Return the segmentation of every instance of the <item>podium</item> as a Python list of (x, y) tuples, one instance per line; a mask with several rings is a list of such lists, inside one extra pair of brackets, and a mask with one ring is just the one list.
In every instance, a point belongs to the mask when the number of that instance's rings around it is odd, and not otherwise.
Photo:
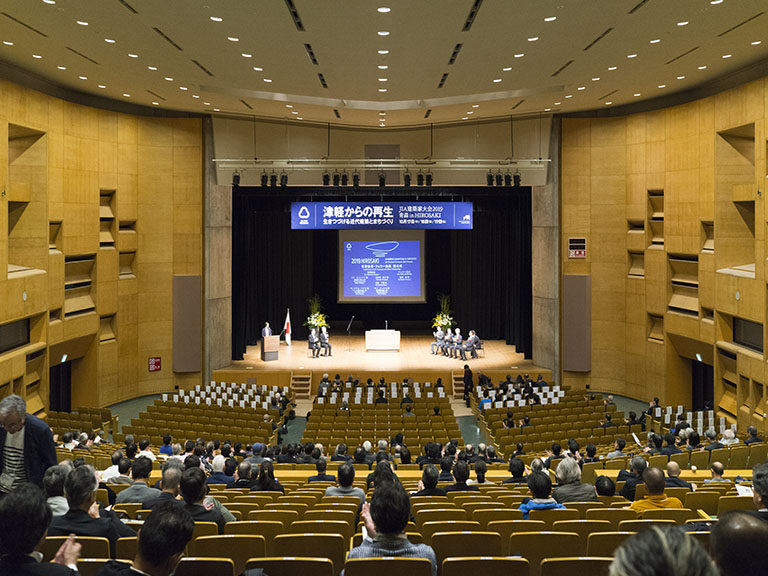
[(278, 352), (280, 340), (279, 334), (270, 336), (263, 337), (261, 341), (261, 361), (271, 361), (278, 360)]
[(400, 351), (400, 332), (395, 330), (369, 330), (365, 332), (366, 351)]

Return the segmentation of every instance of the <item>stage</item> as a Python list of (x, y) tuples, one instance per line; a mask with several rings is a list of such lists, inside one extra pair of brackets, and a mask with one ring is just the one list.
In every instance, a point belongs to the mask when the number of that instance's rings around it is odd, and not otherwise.
[(484, 350), (477, 359), (461, 360), (430, 354), (430, 344), (435, 340), (427, 335), (405, 335), (401, 337), (401, 347), (399, 351), (366, 351), (364, 336), (335, 336), (331, 334), (332, 357), (312, 358), (306, 340), (300, 341), (294, 340), (291, 347), (280, 341), (279, 360), (266, 362), (260, 360), (259, 345), (249, 346), (243, 360), (233, 362), (227, 367), (214, 371), (213, 378), (219, 381), (244, 382), (250, 377), (260, 382), (288, 385), (292, 373), (311, 374), (311, 380), (315, 385), (326, 371), (332, 379), (337, 372), (344, 378), (350, 374), (360, 378), (365, 378), (388, 373), (387, 377), (397, 381), (408, 375), (411, 379), (435, 380), (440, 376), (448, 385), (452, 374), (462, 372), (464, 364), (469, 364), (475, 375), (482, 372), (498, 380), (508, 373), (514, 375), (528, 373), (534, 378), (539, 372), (547, 379), (551, 379), (551, 371), (537, 366), (516, 352), (515, 347), (498, 340), (484, 340)]

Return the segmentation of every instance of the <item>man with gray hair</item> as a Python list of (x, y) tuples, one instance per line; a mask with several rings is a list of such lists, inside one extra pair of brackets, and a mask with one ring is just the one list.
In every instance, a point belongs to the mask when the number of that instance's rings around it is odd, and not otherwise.
[(593, 485), (581, 482), (582, 475), (580, 466), (575, 458), (566, 458), (561, 460), (556, 469), (555, 473), (558, 485), (553, 491), (553, 497), (558, 503), (569, 502), (574, 502), (593, 501), (597, 500)]
[(44, 421), (26, 412), (26, 403), (19, 395), (10, 395), (0, 400), (0, 493), (6, 494), (13, 491), (24, 482), (30, 482), (42, 487), (44, 473), (48, 468), (57, 464), (56, 450), (50, 428)]
[(647, 463), (645, 459), (639, 456), (634, 456), (630, 462), (630, 470), (621, 470), (617, 476), (617, 481), (625, 481), (625, 485), (621, 490), (619, 494), (628, 500), (635, 501), (635, 496), (636, 486), (643, 483), (643, 474), (647, 467)]
[(158, 506), (169, 502), (182, 506), (184, 501), (178, 500), (180, 489), (180, 482), (184, 468), (183, 464), (177, 459), (170, 459), (162, 466), (161, 489), (153, 498), (149, 498), (142, 502), (142, 507), (146, 509), (153, 509)]
[(72, 469), (71, 465), (60, 464), (51, 467), (44, 473), (43, 484), (46, 498), (46, 502), (50, 507), (54, 516), (62, 516), (68, 511), (69, 507), (68, 503), (64, 495), (64, 485), (66, 477)]
[(717, 435), (714, 429), (711, 428), (705, 431), (705, 436), (710, 443), (704, 448), (709, 451), (716, 449), (724, 448), (725, 446), (717, 440)]

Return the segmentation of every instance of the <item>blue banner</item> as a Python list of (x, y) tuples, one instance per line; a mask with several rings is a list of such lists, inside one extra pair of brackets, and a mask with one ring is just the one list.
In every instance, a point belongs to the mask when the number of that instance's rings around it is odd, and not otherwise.
[(436, 202), (408, 201), (406, 202), (294, 202), (291, 206), (291, 228), (296, 230), (307, 229), (449, 229), (472, 230), (472, 202)]

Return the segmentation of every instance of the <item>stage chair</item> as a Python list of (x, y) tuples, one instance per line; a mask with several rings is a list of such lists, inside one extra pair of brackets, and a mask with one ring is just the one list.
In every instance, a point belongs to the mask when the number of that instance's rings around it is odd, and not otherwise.
[(510, 553), (509, 549), (510, 535), (519, 532), (537, 532), (545, 530), (546, 525), (543, 521), (527, 520), (502, 520), (498, 521), (490, 521), (487, 526), (487, 531), (499, 533), (501, 538), (502, 556), (508, 556)]
[(591, 576), (608, 576), (609, 568), (613, 560), (611, 557), (578, 557), (576, 558), (556, 558), (544, 559), (541, 564), (541, 576), (573, 576), (573, 574), (588, 574)]
[(227, 556), (234, 562), (235, 574), (241, 574), (245, 569), (248, 558), (265, 556), (266, 549), (265, 538), (257, 535), (239, 535), (232, 535), (205, 536), (190, 541), (188, 548), (189, 555), (195, 557), (218, 557), (225, 551)]
[(578, 509), (569, 509), (555, 509), (533, 510), (529, 511), (529, 520), (539, 520), (544, 521), (548, 528), (551, 528), (553, 522), (560, 520), (578, 520), (580, 517), (580, 513)]
[(175, 576), (235, 576), (234, 567), (234, 563), (231, 559), (219, 557), (215, 558), (205, 558), (185, 557), (180, 562), (175, 572)]
[(600, 532), (609, 532), (615, 529), (609, 521), (601, 520), (563, 520), (552, 523), (552, 530), (560, 532), (573, 532), (579, 535), (581, 542), (580, 556), (585, 556), (587, 549), (587, 541), (590, 534)]
[(625, 539), (636, 533), (634, 532), (625, 532), (614, 531), (610, 532), (598, 532), (589, 535), (587, 543), (587, 555), (591, 557), (612, 557), (615, 551)]
[(295, 576), (300, 573), (303, 576), (335, 576), (333, 563), (329, 558), (290, 557), (269, 557), (250, 559), (247, 564), (246, 569), (251, 569), (260, 568), (269, 576)]
[(452, 531), (475, 532), (479, 532), (482, 528), (479, 522), (462, 520), (460, 521), (432, 521), (422, 524), (418, 529), (424, 539), (424, 543), (431, 545), (432, 534), (439, 532), (445, 532), (447, 527)]
[[(457, 551), (468, 550), (480, 556), (501, 556), (501, 538), (498, 533), (486, 532), (447, 531), (433, 533), (431, 540), (431, 545), (436, 555), (439, 575), (442, 564), (445, 559), (456, 555)], [(447, 529), (453, 526), (446, 526)]]
[[(76, 540), (82, 547), (80, 556), (83, 558), (110, 558), (109, 539), (101, 537), (93, 537), (77, 536)], [(43, 555), (43, 561), (47, 562), (51, 561), (62, 544), (67, 540), (68, 536), (46, 536), (43, 542), (38, 549)]]
[(529, 576), (529, 561), (523, 558), (495, 557), (478, 557), (458, 557), (446, 558), (442, 564), (442, 576), (466, 576), (469, 572), (474, 576)]
[(511, 554), (520, 554), (530, 562), (530, 576), (540, 576), (541, 561), (546, 558), (578, 556), (580, 545), (579, 535), (575, 533), (545, 531), (543, 532), (531, 532), (513, 533), (510, 537), (509, 549)]
[(397, 557), (383, 557), (381, 558), (359, 558), (346, 560), (344, 571), (345, 576), (391, 576), (395, 574), (402, 576), (432, 576), (432, 566), (430, 561), (425, 558)]
[(274, 544), (275, 553), (279, 556), (287, 556), (294, 555), (299, 551), (307, 557), (314, 558), (327, 558), (332, 561), (334, 574), (340, 573), (343, 568), (345, 557), (345, 543), (343, 537), (338, 534), (282, 534), (275, 537)]
[(480, 522), (481, 526), (485, 529), (487, 528), (489, 522), (504, 520), (522, 520), (523, 516), (520, 510), (500, 508), (483, 508), (474, 510), (471, 515), (471, 520)]
[(586, 519), (586, 510), (591, 509), (604, 508), (604, 504), (601, 502), (564, 502), (563, 505), (568, 509), (574, 509), (579, 511), (579, 515), (580, 519)]
[(620, 531), (626, 531), (639, 532), (653, 526), (672, 526), (677, 524), (675, 520), (665, 519), (638, 519), (634, 520), (626, 520), (619, 522), (618, 529)]
[(620, 522), (624, 520), (634, 520), (638, 518), (637, 514), (634, 510), (627, 508), (606, 508), (602, 509), (597, 508), (587, 510), (585, 515), (587, 520), (607, 520), (617, 529)]
[(115, 559), (122, 560), (133, 561), (136, 555), (138, 548), (138, 541), (137, 537), (121, 537), (116, 542), (116, 552)]
[(678, 524), (683, 524), (688, 520), (697, 519), (698, 515), (695, 511), (685, 508), (671, 508), (667, 509), (647, 510), (642, 514), (641, 519), (645, 520), (668, 519), (674, 520)]

